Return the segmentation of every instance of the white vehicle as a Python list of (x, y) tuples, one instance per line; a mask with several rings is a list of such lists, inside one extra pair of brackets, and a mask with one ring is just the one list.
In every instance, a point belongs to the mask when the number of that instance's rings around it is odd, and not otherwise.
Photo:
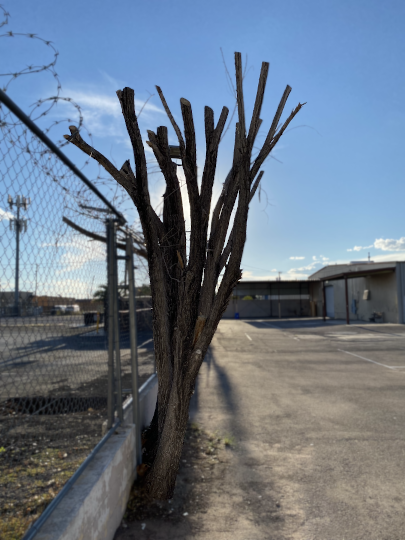
[(70, 305), (66, 307), (65, 311), (68, 313), (75, 313), (80, 312), (80, 306), (78, 305)]

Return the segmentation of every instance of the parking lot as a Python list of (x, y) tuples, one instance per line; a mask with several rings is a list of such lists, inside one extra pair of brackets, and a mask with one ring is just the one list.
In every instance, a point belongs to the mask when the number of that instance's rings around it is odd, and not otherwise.
[[(86, 384), (86, 396), (90, 390), (89, 383), (102, 377), (104, 386), (107, 372), (108, 347), (103, 324), (97, 329), (97, 325), (85, 326), (83, 322), (83, 315), (79, 316), (41, 317), (36, 323), (34, 318), (17, 318), (1, 319), (0, 332), (0, 401), (5, 398), (21, 396), (47, 395), (48, 393), (76, 391)], [(153, 353), (152, 332), (138, 331), (138, 353), (141, 376), (153, 373)], [(121, 355), (126, 372), (129, 368), (130, 348), (128, 333), (121, 335), (120, 346)], [(100, 388), (95, 387), (95, 391), (100, 393)], [(101, 395), (107, 394), (104, 387)], [(144, 364), (148, 369), (143, 369)]]
[(405, 327), (401, 325), (359, 323), (348, 326), (342, 321), (316, 319), (254, 320), (221, 320), (209, 354), (201, 369), (192, 403), (192, 418), (208, 429), (231, 433), (236, 437), (237, 447), (226, 471), (212, 483), (208, 513), (195, 517), (196, 531), (186, 538), (252, 539), (337, 540), (403, 540), (405, 527)]

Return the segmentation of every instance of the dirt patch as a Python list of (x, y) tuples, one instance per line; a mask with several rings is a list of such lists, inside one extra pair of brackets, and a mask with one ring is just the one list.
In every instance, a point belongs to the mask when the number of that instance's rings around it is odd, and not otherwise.
[[(9, 445), (0, 447), (0, 539), (5, 540), (19, 540), (28, 528), (39, 516), (81, 464), (101, 438), (102, 423), (106, 414), (103, 410), (63, 415), (20, 417), (17, 426), (8, 425)], [(3, 427), (7, 419), (2, 420)], [(15, 439), (11, 438), (14, 431)], [(22, 425), (21, 420), (26, 420)]]
[(134, 483), (124, 518), (114, 537), (115, 540), (144, 539), (158, 538), (163, 539), (181, 538), (181, 534), (192, 534), (198, 530), (198, 524), (193, 522), (193, 518), (198, 514), (206, 514), (208, 509), (210, 494), (222, 477), (236, 446), (233, 438), (228, 434), (209, 433), (194, 423), (189, 423), (185, 438), (179, 471), (173, 498), (169, 501), (151, 501), (141, 486), (139, 479)]
[[(41, 514), (101, 439), (103, 431), (102, 426), (107, 417), (107, 373), (74, 387), (69, 379), (59, 380), (51, 393), (35, 394), (32, 385), (23, 389), (25, 394), (7, 395), (0, 399), (0, 540), (18, 540), (22, 538), (27, 529)], [(145, 382), (154, 371), (153, 342), (149, 344), (138, 351), (139, 387)], [(122, 389), (131, 389), (132, 385), (130, 355), (123, 353), (122, 358)], [(123, 401), (128, 397), (126, 392), (123, 396)]]

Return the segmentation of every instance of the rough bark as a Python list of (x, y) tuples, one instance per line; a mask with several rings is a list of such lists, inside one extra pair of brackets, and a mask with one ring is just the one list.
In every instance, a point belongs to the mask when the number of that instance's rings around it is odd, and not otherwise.
[[(144, 462), (150, 466), (145, 482), (151, 496), (158, 499), (172, 498), (188, 417), (189, 404), (201, 364), (235, 287), (241, 277), (240, 267), (245, 243), (249, 204), (263, 176), (259, 169), (302, 105), (298, 105), (277, 132), (278, 125), (291, 88), (287, 86), (277, 110), (263, 146), (252, 165), (252, 149), (262, 121), (260, 117), (268, 73), (269, 63), (263, 62), (251, 122), (247, 133), (243, 92), (241, 53), (235, 53), (235, 61), (238, 120), (236, 125), (233, 163), (212, 213), (209, 241), (208, 232), (213, 186), (217, 163), (219, 145), (229, 111), (225, 106), (215, 127), (213, 109), (206, 107), (204, 112), (206, 147), (205, 161), (200, 190), (198, 185), (195, 130), (191, 103), (182, 97), (180, 103), (184, 127), (184, 137), (175, 121), (161, 89), (156, 87), (164, 108), (178, 138), (180, 156), (185, 176), (191, 212), (190, 251), (186, 251), (186, 235), (182, 200), (176, 165), (171, 160), (166, 126), (158, 127), (156, 133), (148, 130), (148, 144), (152, 149), (166, 182), (162, 220), (157, 216), (150, 203), (145, 153), (134, 107), (134, 91), (128, 87), (117, 93), (134, 153), (135, 173), (127, 160), (119, 171), (103, 156), (82, 140), (76, 128), (71, 127), (71, 136), (64, 137), (97, 160), (130, 195), (138, 211), (146, 244), (152, 295), (155, 357), (159, 382), (156, 410), (151, 424), (144, 434)], [(233, 226), (229, 223), (236, 203), (237, 205)], [(219, 275), (224, 268), (225, 271), (218, 289)]]

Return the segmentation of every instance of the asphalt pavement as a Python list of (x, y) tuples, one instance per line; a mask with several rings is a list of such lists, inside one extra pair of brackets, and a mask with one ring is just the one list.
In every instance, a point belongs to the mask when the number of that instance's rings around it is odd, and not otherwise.
[[(15, 397), (28, 397), (54, 395), (62, 396), (71, 393), (88, 395), (91, 389), (97, 394), (106, 395), (106, 384), (108, 356), (108, 345), (103, 325), (84, 326), (83, 315), (79, 316), (72, 315), (68, 317), (38, 317), (38, 322), (33, 318), (0, 318), (0, 401)], [(142, 381), (153, 372), (153, 341), (152, 331), (137, 330), (139, 376)], [(121, 333), (120, 338), (120, 350), (123, 374), (130, 372), (130, 347), (129, 334)]]
[(212, 500), (208, 513), (184, 518), (192, 520), (199, 532), (189, 536), (196, 539), (241, 540), (404, 540), (405, 533), (405, 325), (355, 323), (349, 326), (342, 321), (323, 321), (319, 319), (263, 320), (222, 320), (200, 372), (190, 409), (190, 418), (211, 431), (227, 432), (235, 437), (237, 446), (223, 480), (211, 494)]

